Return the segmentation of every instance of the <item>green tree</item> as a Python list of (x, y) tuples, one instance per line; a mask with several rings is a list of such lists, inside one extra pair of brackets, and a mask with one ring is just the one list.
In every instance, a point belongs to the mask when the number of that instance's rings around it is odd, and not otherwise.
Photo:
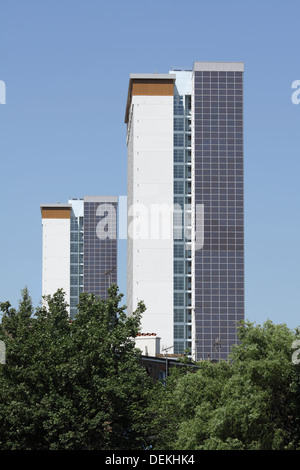
[(147, 435), (152, 436), (154, 448), (159, 449), (186, 450), (259, 450), (300, 449), (300, 382), (299, 365), (293, 364), (291, 346), (298, 332), (293, 332), (284, 325), (275, 325), (269, 320), (262, 326), (256, 326), (249, 322), (242, 323), (239, 332), (240, 343), (233, 349), (230, 360), (217, 363), (203, 362), (198, 364), (198, 370), (178, 377), (171, 377), (166, 387), (157, 384), (158, 393), (153, 392), (152, 398), (148, 411), (152, 417)]
[(139, 330), (141, 316), (145, 308), (142, 302), (130, 317), (126, 317), (125, 306), (120, 307), (121, 296), (116, 285), (110, 287), (107, 300), (100, 300), (89, 294), (81, 294), (79, 312), (74, 321), (70, 321), (64, 294), (61, 290), (46, 298), (47, 304), (33, 311), (27, 288), (22, 293), (22, 297), (18, 310), (13, 309), (7, 301), (0, 304), (3, 315), (0, 327), (0, 339), (6, 342), (6, 365), (0, 365), (0, 449), (52, 450), (57, 449), (85, 449), (89, 450), (108, 449), (130, 449), (141, 448), (143, 438), (133, 420), (139, 415), (138, 410), (143, 408), (150, 382), (144, 370), (140, 365), (140, 356), (133, 339)]

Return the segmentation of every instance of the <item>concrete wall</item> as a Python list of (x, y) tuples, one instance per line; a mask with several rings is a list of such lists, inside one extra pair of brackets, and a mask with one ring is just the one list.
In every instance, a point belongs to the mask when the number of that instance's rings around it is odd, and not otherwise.
[(53, 295), (60, 287), (66, 292), (66, 300), (69, 304), (70, 288), (70, 219), (60, 219), (50, 218), (48, 219), (42, 219), (42, 235), (43, 239), (42, 266), (42, 295)]
[[(129, 313), (135, 309), (139, 300), (144, 300), (147, 309), (142, 319), (142, 332), (155, 332), (161, 339), (161, 348), (171, 347), (173, 343), (173, 235), (172, 228), (173, 224), (172, 211), (168, 212), (173, 206), (173, 96), (133, 96), (131, 107), (131, 124), (129, 129), (128, 152), (128, 259), (128, 284), (127, 301)], [(165, 229), (164, 234), (159, 233), (158, 216), (155, 212), (155, 205), (165, 205), (166, 213), (161, 220)]]

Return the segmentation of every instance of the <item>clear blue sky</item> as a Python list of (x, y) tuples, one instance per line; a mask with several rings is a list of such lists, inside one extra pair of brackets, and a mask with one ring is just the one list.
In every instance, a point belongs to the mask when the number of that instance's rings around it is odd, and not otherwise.
[[(8, 300), (16, 307), (23, 287), (28, 285), (35, 307), (41, 300), (41, 228), (40, 203), (65, 202), (70, 198), (99, 194), (126, 195), (126, 131), (124, 120), (129, 74), (152, 72), (167, 73), (173, 66), (191, 68), (194, 61), (243, 61), (245, 65), (245, 230), (246, 318), (260, 324), (269, 318), (276, 323), (285, 323), (292, 329), (300, 324), (299, 188), (300, 106), (291, 104), (292, 82), (300, 79), (299, 42), (300, 4), (298, 0), (265, 0), (248, 2), (239, 0), (184, 0), (119, 1), (83, 0), (2, 0), (0, 4), (0, 80), (5, 81), (7, 89), (6, 104), (0, 105), (1, 211), (0, 252), (0, 301)], [(119, 248), (119, 285), (122, 292), (126, 290), (126, 249), (123, 241)]]

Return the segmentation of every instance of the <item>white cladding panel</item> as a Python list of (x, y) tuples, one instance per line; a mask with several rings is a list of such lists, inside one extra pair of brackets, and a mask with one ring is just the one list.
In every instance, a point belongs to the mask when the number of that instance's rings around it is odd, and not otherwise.
[(43, 233), (42, 273), (42, 295), (52, 295), (60, 288), (62, 288), (66, 294), (66, 301), (69, 305), (70, 297), (70, 219), (50, 219), (42, 219)]
[[(139, 300), (144, 300), (147, 309), (142, 318), (142, 327), (141, 331), (145, 333), (154, 332), (161, 338), (161, 347), (171, 347), (173, 343), (173, 245), (172, 218), (173, 196), (173, 96), (132, 96), (132, 120), (128, 150), (131, 178), (128, 178), (129, 228), (128, 274), (131, 278), (127, 284), (130, 289), (127, 293), (129, 311), (135, 309)], [(163, 216), (158, 216), (159, 208), (162, 209)]]

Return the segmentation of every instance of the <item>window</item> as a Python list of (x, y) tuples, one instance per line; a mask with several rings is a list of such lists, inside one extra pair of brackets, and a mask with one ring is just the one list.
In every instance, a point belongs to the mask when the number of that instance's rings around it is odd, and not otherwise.
[(191, 261), (187, 261), (186, 264), (186, 272), (187, 274), (191, 274)]
[(175, 323), (174, 328), (174, 339), (184, 339), (184, 326), (182, 325), (176, 325)]
[(175, 292), (174, 295), (174, 304), (175, 308), (177, 306), (183, 306), (184, 304), (184, 294), (179, 292)]
[(183, 258), (184, 256), (184, 245), (182, 244), (174, 244), (174, 257), (177, 258)]
[(72, 263), (78, 263), (78, 254), (74, 254), (72, 252), (70, 256), (71, 262)]
[(184, 131), (184, 122), (183, 118), (174, 118), (174, 131)]
[(187, 307), (191, 307), (191, 294), (189, 293), (186, 294), (186, 300), (185, 298), (186, 304)]
[(174, 115), (182, 115), (184, 114), (183, 97), (181, 96), (175, 95), (174, 98)]
[(77, 231), (75, 230), (78, 230), (78, 219), (74, 217), (72, 217), (71, 220), (71, 231), (73, 230)]
[(78, 302), (78, 298), (76, 296), (75, 298), (71, 298), (70, 301), (70, 307), (77, 307)]
[(191, 194), (191, 182), (186, 182), (186, 188), (185, 186), (186, 192), (186, 194)]
[(184, 153), (183, 149), (174, 149), (174, 162), (179, 163), (183, 162), (184, 158)]
[(175, 165), (174, 168), (174, 178), (183, 178), (184, 176), (184, 167), (180, 165)]
[(191, 290), (192, 285), (191, 280), (191, 278), (186, 278), (186, 290)]
[[(183, 209), (184, 203), (184, 198), (182, 197), (175, 196), (174, 199), (174, 205), (178, 206), (177, 205), (181, 206), (181, 209)], [(174, 210), (179, 210), (177, 209), (181, 210), (178, 207), (174, 207)]]
[(184, 182), (182, 181), (174, 181), (174, 193), (177, 194), (183, 194), (184, 192)]
[(184, 342), (175, 341), (174, 344), (174, 354), (184, 354)]
[(78, 240), (78, 232), (71, 232), (71, 242), (77, 242)]
[(78, 251), (78, 244), (72, 243), (71, 244), (71, 253), (77, 253)]
[(184, 262), (179, 260), (174, 260), (174, 274), (183, 274), (184, 272)]
[(191, 95), (187, 95), (186, 97), (185, 95), (185, 102), (186, 114), (190, 114), (191, 112)]
[(190, 147), (191, 145), (191, 136), (190, 134), (186, 134), (186, 140), (185, 145), (186, 147)]
[(183, 323), (184, 321), (184, 309), (174, 309), (174, 322), (177, 323)]
[(186, 323), (191, 323), (192, 321), (192, 313), (191, 309), (188, 308), (186, 311)]
[(188, 326), (187, 324), (185, 332), (186, 334), (186, 339), (191, 339), (192, 337), (192, 328), (189, 324)]
[(192, 178), (191, 177), (191, 166), (186, 166), (185, 171), (186, 175), (185, 173), (185, 178), (188, 179)]
[(71, 274), (70, 281), (71, 285), (74, 286), (74, 285), (77, 286), (78, 282), (78, 276), (72, 276)]
[(71, 265), (71, 274), (78, 274), (78, 266), (76, 265)]
[(174, 227), (182, 227), (183, 225), (183, 215), (182, 211), (174, 211), (173, 217), (173, 221)]
[(159, 370), (158, 374), (158, 378), (160, 382), (161, 381), (164, 382), (166, 378), (166, 372), (161, 370)]
[(185, 226), (190, 227), (191, 225), (191, 217), (192, 217), (191, 213), (190, 213), (186, 211), (185, 212)]
[(183, 290), (184, 286), (184, 278), (182, 277), (176, 277), (178, 276), (174, 277), (174, 290)]
[(78, 312), (77, 308), (71, 308), (70, 310), (70, 314), (71, 318), (74, 318)]
[(183, 147), (184, 145), (184, 134), (176, 134), (175, 132), (174, 137), (174, 146), (177, 147)]
[(174, 226), (173, 229), (173, 236), (174, 240), (182, 240), (183, 238), (183, 227), (181, 226)]
[(73, 296), (78, 296), (78, 287), (71, 286), (70, 291), (70, 295)]

